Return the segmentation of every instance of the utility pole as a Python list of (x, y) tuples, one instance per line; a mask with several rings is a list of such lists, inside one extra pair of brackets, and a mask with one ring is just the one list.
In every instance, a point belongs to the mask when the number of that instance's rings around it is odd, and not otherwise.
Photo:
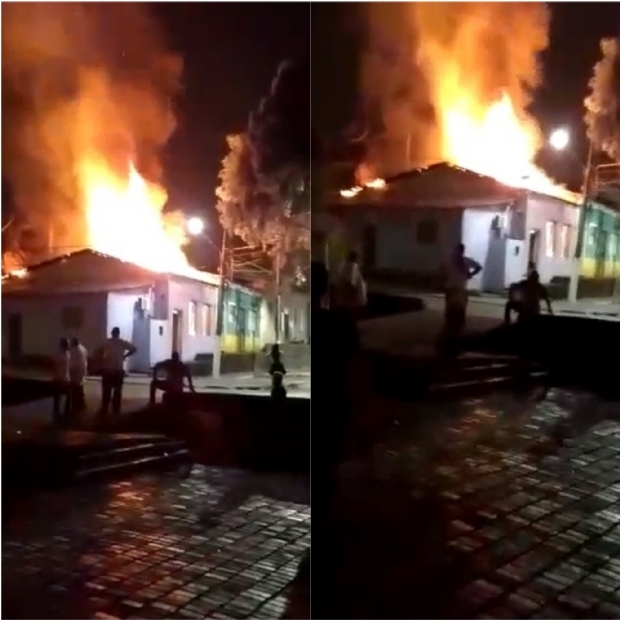
[(222, 343), (225, 331), (224, 326), (224, 296), (226, 288), (226, 263), (227, 241), (227, 232), (224, 228), (220, 251), (219, 274), (219, 284), (217, 298), (216, 333), (213, 362), (213, 377), (219, 378), (221, 373)]
[(590, 200), (590, 188), (592, 183), (593, 161), (593, 141), (589, 139), (589, 145), (587, 161), (584, 176), (584, 184), (582, 205), (579, 212), (578, 226), (576, 243), (569, 284), (569, 291), (568, 300), (571, 302), (576, 302), (578, 297), (578, 288), (585, 233), (585, 227), (588, 213), (590, 209), (589, 198)]
[(275, 343), (280, 345), (281, 309), (281, 267), (280, 252), (278, 249), (275, 260), (275, 277), (276, 301), (274, 327)]

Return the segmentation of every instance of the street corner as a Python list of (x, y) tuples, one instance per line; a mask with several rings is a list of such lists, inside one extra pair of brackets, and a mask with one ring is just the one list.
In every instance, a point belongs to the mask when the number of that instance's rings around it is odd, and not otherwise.
[(21, 522), (5, 525), (3, 547), (4, 608), (12, 611), (12, 617), (32, 618), (125, 617), (156, 618), (182, 617), (277, 618), (284, 611), (286, 589), (310, 543), (310, 509), (302, 502), (307, 493), (299, 490), (300, 479), (286, 476), (274, 477), (243, 472), (197, 467), (185, 481), (173, 473), (162, 476), (146, 475), (127, 481), (42, 494), (23, 506)]

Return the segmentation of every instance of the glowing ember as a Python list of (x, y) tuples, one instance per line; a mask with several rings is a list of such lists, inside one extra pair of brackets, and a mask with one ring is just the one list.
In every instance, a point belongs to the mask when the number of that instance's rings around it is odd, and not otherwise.
[(462, 91), (457, 98), (440, 97), (451, 102), (440, 110), (443, 141), (442, 151), (446, 159), (462, 167), (493, 178), (504, 184), (552, 195), (572, 202), (576, 202), (576, 195), (557, 185), (532, 163), (537, 150), (538, 142), (536, 128), (525, 120), (519, 118), (507, 93), (503, 93), (500, 99), (483, 110), (475, 98), (469, 97), (467, 91)]
[(384, 179), (380, 178), (375, 178), (365, 183), (363, 186), (357, 186), (347, 189), (341, 190), (340, 195), (345, 198), (352, 198), (358, 194), (366, 188), (371, 189), (383, 189), (386, 187), (386, 183)]
[(386, 183), (384, 179), (380, 178), (376, 178), (366, 183), (366, 185), (365, 186), (369, 188), (376, 189), (382, 189), (386, 187)]
[(79, 177), (83, 195), (90, 247), (102, 253), (110, 255), (153, 271), (174, 273), (202, 279), (207, 276), (189, 266), (181, 247), (185, 240), (182, 224), (166, 221), (161, 212), (166, 200), (166, 192), (160, 187), (149, 183), (138, 173), (133, 164), (129, 165), (127, 178), (121, 178), (108, 166), (96, 159), (85, 159), (79, 170)]

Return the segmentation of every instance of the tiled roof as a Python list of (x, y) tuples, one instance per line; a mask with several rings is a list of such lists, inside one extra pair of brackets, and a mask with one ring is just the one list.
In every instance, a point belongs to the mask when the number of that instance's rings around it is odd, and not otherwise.
[[(464, 168), (443, 160), (434, 164), (399, 173), (385, 178), (385, 187), (379, 189), (365, 188), (352, 198), (339, 198), (336, 202), (339, 206), (356, 205), (402, 208), (421, 207), (432, 207), (457, 208), (469, 206), (494, 206), (516, 199), (527, 191), (528, 195), (537, 195), (564, 200), (559, 197), (506, 185), (492, 177)], [(566, 199), (574, 205), (578, 201)]]
[(396, 208), (418, 206), (441, 207), (454, 207), (465, 206), (469, 202), (482, 206), (486, 204), (495, 205), (513, 200), (521, 194), (521, 190), (506, 186), (494, 179), (451, 164), (447, 162), (440, 162), (432, 165), (403, 172), (386, 178), (386, 186), (380, 189), (366, 188), (353, 198), (337, 200), (338, 205), (378, 205)]
[(215, 275), (196, 271), (198, 277), (194, 278), (190, 275), (164, 274), (145, 269), (133, 263), (89, 249), (83, 249), (32, 265), (27, 267), (24, 274), (5, 276), (2, 281), (2, 294), (18, 293), (89, 292), (135, 288), (148, 285), (162, 277), (169, 277), (186, 279), (208, 283), (215, 285), (219, 284), (219, 277)]

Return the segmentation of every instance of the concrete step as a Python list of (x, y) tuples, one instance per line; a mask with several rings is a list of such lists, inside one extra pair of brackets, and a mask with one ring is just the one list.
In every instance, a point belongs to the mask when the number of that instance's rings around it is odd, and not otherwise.
[(155, 436), (152, 440), (140, 441), (134, 444), (114, 446), (107, 449), (82, 454), (79, 458), (74, 476), (79, 480), (107, 475), (116, 475), (125, 474), (152, 466), (160, 466), (181, 461), (188, 458), (188, 452), (183, 442)]
[(2, 480), (6, 488), (16, 490), (59, 486), (103, 476), (128, 475), (145, 467), (166, 466), (187, 459), (187, 451), (182, 442), (151, 434), (116, 434), (74, 431), (52, 431), (21, 441), (3, 445), (3, 457)]
[[(449, 398), (476, 393), (481, 393), (513, 385), (524, 379), (518, 376), (514, 358), (498, 357), (468, 357), (449, 360), (418, 360), (404, 356), (375, 356), (372, 361), (373, 367), (371, 373), (377, 390), (388, 397), (407, 400), (444, 397)], [(541, 366), (533, 366), (528, 374), (530, 382), (542, 380), (546, 375)]]

